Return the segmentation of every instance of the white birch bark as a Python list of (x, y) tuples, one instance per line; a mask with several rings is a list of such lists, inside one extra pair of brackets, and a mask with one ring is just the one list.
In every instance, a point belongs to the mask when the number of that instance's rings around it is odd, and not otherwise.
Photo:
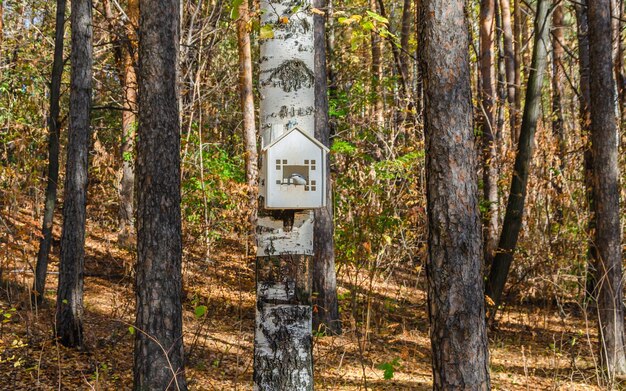
[[(260, 211), (257, 228), (257, 296), (254, 365), (254, 390), (313, 390), (313, 378), (311, 322), (312, 312), (310, 299), (311, 285), (311, 262), (313, 251), (313, 232), (314, 220), (312, 211)], [(313, 137), (315, 119), (313, 21), (309, 0), (261, 0), (261, 24), (266, 31), (273, 31), (273, 38), (261, 39), (260, 74), (260, 128), (266, 142), (270, 143), (286, 131), (296, 126)]]

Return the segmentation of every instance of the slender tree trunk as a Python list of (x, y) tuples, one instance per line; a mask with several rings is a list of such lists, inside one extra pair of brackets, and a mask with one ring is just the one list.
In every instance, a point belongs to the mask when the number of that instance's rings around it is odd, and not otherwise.
[(624, 72), (624, 27), (625, 23), (624, 18), (624, 0), (614, 0), (613, 21), (615, 40), (614, 45), (615, 49), (614, 62), (614, 68), (617, 92), (618, 100), (619, 98), (618, 110), (620, 114), (620, 121), (618, 125), (626, 126), (626, 78)]
[(517, 116), (515, 112), (515, 107), (517, 88), (515, 83), (516, 67), (516, 60), (514, 48), (514, 37), (512, 28), (511, 17), (510, 0), (499, 0), (502, 22), (502, 29), (504, 52), (504, 56), (506, 79), (507, 102), (509, 107), (510, 125), (510, 131), (511, 139), (513, 139), (517, 125)]
[(522, 36), (522, 22), (523, 24), (521, 8), (522, 4), (521, 0), (514, 0), (514, 23), (513, 27), (514, 47), (514, 62), (515, 66), (514, 83), (516, 91), (515, 96), (515, 103), (512, 115), (515, 116), (515, 127), (512, 131), (512, 142), (513, 148), (517, 146), (520, 135), (521, 101), (522, 102), (521, 84), (522, 50), (523, 45)]
[(179, 36), (179, 0), (142, 0), (140, 5), (139, 80), (139, 120), (137, 144), (137, 216), (136, 325), (134, 359), (134, 390), (144, 390), (187, 389), (184, 373), (184, 359), (182, 325), (182, 283), (181, 268), (182, 252), (180, 174), (180, 147), (177, 75)]
[[(3, 18), (4, 14), (3, 1), (0, 1), (0, 48), (2, 48), (2, 46), (4, 38), (4, 29)], [(1, 50), (0, 53), (0, 62), (3, 56)]]
[[(254, 353), (254, 388), (260, 390), (313, 390), (311, 279), (314, 244), (314, 213), (310, 211), (278, 210), (271, 211), (260, 208), (257, 226), (257, 296)], [(303, 1), (298, 11), (293, 11), (293, 2), (289, 0), (261, 0), (261, 26), (269, 25), (273, 28), (274, 38), (261, 40), (260, 71), (260, 117), (261, 131), (282, 127), (286, 130), (295, 123), (302, 130), (313, 137), (316, 121), (314, 112), (315, 104), (315, 83), (312, 78), (293, 89), (280, 88), (270, 82), (272, 72), (296, 61), (303, 67), (306, 74), (313, 75), (315, 68), (314, 23), (309, 1)], [(291, 30), (276, 28), (277, 18), (287, 17)], [(281, 109), (287, 113), (300, 111), (302, 115), (280, 115)]]
[(481, 226), (478, 208), (477, 167), (474, 145), (467, 28), (464, 10), (465, 2), (460, 0), (423, 0), (421, 9), (420, 40), (422, 74), (424, 78), (427, 189), (427, 201), (429, 228), (429, 255), (427, 266), (430, 333), (433, 356), (433, 390), (469, 389), (474, 390), (486, 390), (490, 389), (488, 347), (486, 332), (482, 276)]
[(128, 19), (126, 29), (126, 33), (123, 37), (122, 59), (122, 67), (124, 98), (122, 117), (122, 141), (121, 145), (122, 171), (120, 186), (119, 226), (118, 243), (123, 246), (127, 246), (131, 244), (134, 233), (134, 187), (135, 183), (134, 162), (134, 145), (137, 122), (137, 79), (135, 67), (136, 59), (136, 35), (135, 31), (139, 23), (139, 7), (138, 0), (128, 0), (127, 12)]
[[(341, 326), (338, 309), (335, 263), (333, 207), (332, 196), (332, 185), (329, 155), (324, 166), (326, 170), (326, 206), (315, 210), (314, 215), (315, 220), (313, 274), (313, 286), (314, 298), (313, 303), (316, 309), (313, 313), (313, 329), (334, 334), (341, 334)], [(315, 100), (316, 114), (315, 137), (328, 147), (330, 147), (330, 130), (328, 112), (326, 44), (326, 15), (317, 15), (313, 15), (314, 23), (315, 61)], [(313, 7), (320, 9), (326, 9), (326, 0), (313, 0)]]
[(505, 216), (502, 226), (503, 227), (495, 257), (487, 282), (486, 293), (495, 303), (490, 314), (490, 318), (494, 317), (501, 300), (502, 293), (513, 257), (522, 223), (532, 151), (532, 146), (535, 132), (541, 109), (541, 95), (543, 80), (547, 59), (547, 51), (550, 27), (550, 19), (548, 13), (551, 4), (551, 0), (538, 0), (535, 24), (535, 41), (528, 81), (526, 97), (514, 169)]
[(496, 95), (494, 83), (495, 78), (494, 71), (493, 50), (495, 30), (495, 0), (481, 0), (480, 15), (480, 81), (481, 117), (480, 128), (482, 132), (482, 143), (483, 185), (484, 201), (488, 211), (483, 215), (484, 227), (484, 255), (486, 264), (491, 264), (497, 244), (498, 236), (498, 175), (496, 135), (498, 131), (496, 127), (496, 107), (494, 103)]
[(611, 52), (611, 10), (609, 0), (589, 1), (588, 7), (590, 71), (591, 148), (593, 159), (593, 204), (596, 220), (595, 240), (596, 250), (596, 292), (602, 360), (608, 371), (610, 383), (618, 375), (626, 375), (626, 362), (624, 332), (621, 233), (619, 207), (618, 129), (616, 121), (615, 85)]
[(71, 56), (70, 119), (68, 136), (67, 159), (63, 211), (63, 224), (61, 242), (61, 251), (56, 313), (56, 334), (63, 345), (73, 347), (82, 346), (83, 290), (86, 202), (88, 178), (88, 154), (90, 138), (90, 120), (93, 52), (92, 39), (92, 2), (88, 0), (78, 0), (71, 3), (71, 23), (72, 39)]
[(554, 180), (554, 187), (557, 196), (555, 214), (555, 222), (559, 224), (563, 221), (562, 197), (563, 191), (562, 183), (565, 168), (566, 146), (563, 112), (563, 105), (562, 101), (565, 95), (564, 86), (565, 79), (563, 58), (565, 54), (564, 45), (564, 11), (562, 3), (556, 3), (552, 16), (553, 33), (552, 34), (552, 109), (552, 132), (558, 144), (557, 149), (558, 161), (556, 165), (558, 167), (559, 173)]
[[(411, 7), (413, 0), (404, 0), (401, 23), (400, 44), (401, 51), (400, 56), (401, 72), (406, 84), (408, 85), (410, 72), (409, 68), (410, 64), (409, 51), (409, 42), (411, 31), (411, 24), (413, 21), (413, 15)], [(410, 86), (407, 86), (407, 93), (410, 89)]]
[[(382, 49), (383, 50), (381, 36), (375, 31), (370, 32), (371, 40), (371, 75), (372, 79), (371, 86), (371, 93), (374, 97), (373, 108), (373, 112), (374, 122), (377, 128), (377, 132), (381, 130), (384, 126), (384, 106), (382, 96), (381, 84), (383, 76)], [(376, 0), (370, 0), (370, 7), (373, 12), (377, 11)]]
[(61, 82), (63, 70), (63, 55), (66, 0), (57, 0), (55, 35), (55, 45), (50, 87), (50, 112), (47, 120), (49, 132), (48, 147), (48, 170), (44, 212), (42, 227), (42, 234), (39, 245), (33, 290), (34, 297), (40, 304), (45, 293), (45, 284), (47, 273), (48, 261), (52, 240), (52, 233), (54, 212), (57, 194), (57, 186), (59, 174), (59, 118), (60, 108), (59, 103)]
[(586, 198), (589, 210), (589, 220), (587, 226), (588, 248), (588, 259), (585, 288), (585, 295), (587, 299), (591, 299), (595, 297), (594, 291), (595, 285), (595, 270), (594, 261), (597, 257), (595, 244), (593, 239), (593, 235), (595, 231), (596, 221), (593, 203), (593, 157), (591, 152), (590, 133), (591, 129), (590, 98), (589, 71), (589, 43), (587, 9), (586, 0), (583, 0), (582, 4), (576, 4), (575, 8), (577, 20), (577, 31), (579, 55), (580, 89), (580, 117), (581, 137), (585, 140), (584, 151), (584, 178), (586, 194)]
[(248, 198), (250, 237), (254, 237), (257, 215), (258, 205), (257, 201), (258, 195), (258, 172), (257, 161), (258, 159), (253, 88), (251, 50), (250, 35), (249, 36), (250, 21), (248, 0), (243, 0), (239, 8), (239, 19), (237, 22), (237, 27), (239, 58), (239, 69), (240, 99), (243, 115), (243, 125), (246, 154), (246, 173), (248, 188)]

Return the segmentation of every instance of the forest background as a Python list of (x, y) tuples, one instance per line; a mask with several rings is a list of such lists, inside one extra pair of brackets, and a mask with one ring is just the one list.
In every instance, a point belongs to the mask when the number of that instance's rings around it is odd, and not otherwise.
[[(337, 291), (343, 334), (316, 333), (314, 346), (316, 383), (320, 389), (429, 389), (431, 378), (424, 269), (427, 247), (422, 87), (417, 58), (416, 1), (334, 1), (328, 12), (328, 64)], [(118, 389), (129, 384), (132, 348), (134, 243), (132, 233), (126, 235), (120, 210), (125, 163), (134, 159), (132, 150), (122, 150), (126, 91), (122, 79), (124, 43), (119, 38), (133, 16), (127, 14), (129, 3), (94, 1), (94, 78), (87, 220), (85, 327), (87, 349), (80, 351), (68, 350), (49, 338), (54, 316), (60, 214), (55, 217), (49, 279), (41, 307), (30, 300), (44, 209), (48, 152), (49, 81), (54, 48), (55, 4), (44, 0), (2, 1), (0, 37), (0, 124), (2, 141), (0, 183), (0, 265), (2, 285), (0, 340), (0, 364), (7, 387)], [(247, 234), (249, 209), (245, 141), (240, 101), (237, 26), (239, 1), (182, 1), (180, 73), (181, 140), (184, 247), (183, 263), (185, 343), (190, 387), (198, 389), (248, 389), (251, 375), (254, 308), (254, 262)], [(580, 120), (581, 95), (577, 3), (561, 2), (552, 16), (550, 64), (543, 80), (540, 117), (535, 137), (524, 222), (498, 316), (490, 326), (491, 373), (495, 389), (592, 389), (604, 383), (597, 356), (597, 330), (585, 296), (588, 263), (589, 217), (584, 166), (588, 140)], [(533, 44), (536, 2), (515, 1), (511, 8), (513, 41), (505, 42), (505, 2), (467, 2), (472, 81), (477, 139), (484, 139), (486, 116), (492, 125), (493, 157), (484, 158), (479, 189), (484, 195), (480, 205), (485, 218), (485, 237), (498, 236), (508, 195)], [(621, 152), (625, 144), (624, 127), (623, 1), (614, 1), (614, 59), (621, 123)], [(66, 61), (60, 96), (60, 167), (65, 167), (70, 66)], [(259, 28), (253, 4), (251, 31), (253, 64), (258, 62), (258, 39), (268, 32)], [(485, 27), (492, 34), (491, 59), (484, 60)], [(518, 60), (510, 83), (506, 60), (511, 53)], [(495, 169), (495, 182), (491, 183), (484, 167)], [(620, 154), (620, 169), (624, 174), (625, 154)], [(478, 143), (477, 154), (485, 155), (485, 149)], [(58, 192), (62, 194), (63, 168)], [(68, 43), (63, 58), (70, 58)]]

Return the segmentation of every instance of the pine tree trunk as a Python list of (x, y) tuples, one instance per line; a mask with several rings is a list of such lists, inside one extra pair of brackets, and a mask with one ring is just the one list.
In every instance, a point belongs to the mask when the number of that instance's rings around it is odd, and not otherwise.
[(517, 125), (517, 116), (515, 113), (515, 107), (517, 88), (515, 83), (516, 65), (516, 60), (514, 48), (514, 37), (512, 28), (511, 17), (510, 0), (499, 0), (502, 22), (502, 29), (504, 52), (504, 56), (506, 79), (507, 100), (509, 108), (511, 141), (513, 139)]
[(562, 3), (556, 4), (552, 14), (553, 21), (552, 48), (552, 132), (558, 144), (557, 149), (558, 161), (556, 165), (559, 169), (559, 173), (554, 180), (554, 186), (557, 197), (554, 217), (556, 223), (560, 224), (563, 220), (562, 196), (563, 192), (562, 182), (565, 168), (566, 144), (563, 113), (564, 84), (565, 80), (564, 69), (564, 32), (565, 28), (564, 23), (564, 12)]
[[(279, 210), (269, 211), (260, 206), (257, 228), (257, 296), (254, 353), (254, 390), (313, 390), (312, 331), (311, 281), (314, 235), (314, 213), (310, 211)], [(294, 88), (287, 89), (270, 81), (271, 74), (277, 69), (295, 61), (305, 68), (302, 72), (313, 76), (315, 67), (314, 24), (309, 1), (303, 1), (295, 12), (292, 0), (261, 0), (261, 25), (271, 27), (275, 37), (261, 40), (260, 69), (260, 131), (282, 126), (286, 130), (295, 125), (314, 137), (315, 122), (315, 81), (304, 76), (306, 80)], [(281, 28), (281, 18), (288, 18), (289, 28)], [(284, 81), (295, 75), (284, 75)], [(283, 113), (297, 113), (281, 115), (281, 108)]]
[(522, 49), (523, 45), (522, 36), (522, 15), (521, 6), (522, 0), (514, 0), (514, 22), (513, 26), (514, 48), (514, 57), (515, 69), (514, 84), (516, 89), (514, 109), (512, 115), (516, 116), (514, 120), (516, 125), (512, 132), (512, 144), (515, 149), (519, 141), (520, 133), (521, 103), (522, 101), (522, 80), (521, 76), (522, 60)]
[(584, 151), (584, 177), (586, 198), (589, 211), (589, 220), (587, 224), (588, 250), (588, 259), (585, 286), (585, 295), (588, 300), (595, 298), (594, 290), (595, 286), (595, 270), (594, 261), (596, 258), (596, 249), (593, 237), (596, 225), (596, 221), (593, 203), (593, 157), (591, 152), (590, 137), (591, 125), (590, 102), (589, 67), (589, 47), (588, 26), (587, 9), (586, 0), (582, 0), (583, 2), (575, 6), (577, 22), (577, 32), (579, 55), (580, 93), (580, 113), (579, 117), (581, 130), (581, 137), (585, 140)]
[(596, 252), (596, 285), (595, 289), (599, 319), (599, 332), (601, 344), (601, 358), (608, 372), (610, 382), (617, 375), (626, 375), (626, 364), (624, 328), (621, 233), (619, 207), (618, 130), (616, 119), (615, 83), (611, 58), (611, 10), (609, 0), (589, 1), (588, 6), (590, 73), (591, 148), (593, 159), (593, 204), (596, 221), (595, 238)]
[(498, 131), (496, 125), (496, 113), (494, 101), (496, 96), (494, 81), (495, 77), (494, 72), (493, 49), (495, 30), (495, 0), (481, 0), (480, 13), (480, 72), (481, 78), (480, 83), (481, 115), (480, 127), (482, 134), (483, 194), (487, 212), (483, 215), (484, 227), (484, 255), (487, 266), (491, 264), (497, 246), (498, 234), (498, 175), (496, 135)]
[(139, 23), (139, 7), (138, 0), (128, 0), (127, 13), (128, 18), (125, 37), (123, 37), (122, 58), (122, 67), (124, 98), (122, 117), (122, 141), (121, 145), (122, 173), (120, 187), (119, 228), (118, 243), (123, 246), (128, 246), (132, 244), (132, 239), (135, 233), (134, 226), (134, 187), (135, 183), (134, 164), (134, 145), (137, 122), (136, 114), (137, 108), (137, 78), (135, 68), (136, 59), (134, 42), (136, 42), (135, 29)]
[[(330, 159), (327, 154), (325, 166), (326, 172), (326, 207), (314, 210), (315, 223), (314, 242), (313, 281), (314, 302), (315, 310), (313, 314), (313, 330), (335, 334), (341, 334), (341, 326), (338, 309), (335, 264), (333, 207), (332, 196), (332, 184), (330, 168)], [(315, 137), (328, 147), (330, 147), (330, 130), (328, 113), (326, 43), (326, 15), (314, 15), (315, 69), (315, 104), (316, 110), (315, 123)], [(313, 7), (320, 9), (326, 9), (325, 0), (313, 0)]]
[(251, 49), (249, 30), (249, 24), (250, 20), (248, 0), (243, 0), (239, 8), (239, 19), (237, 23), (238, 48), (239, 52), (239, 73), (240, 99), (243, 115), (243, 122), (246, 157), (246, 173), (248, 188), (249, 225), (251, 238), (254, 237), (258, 208), (258, 171), (257, 162), (258, 160), (253, 89)]
[[(384, 105), (382, 95), (381, 83), (383, 76), (383, 70), (382, 55), (383, 49), (382, 40), (380, 36), (375, 30), (370, 33), (371, 41), (371, 93), (374, 98), (372, 113), (376, 130), (376, 132), (381, 132), (384, 126)], [(376, 0), (370, 0), (370, 7), (373, 12), (377, 12)]]
[(49, 255), (52, 241), (53, 220), (57, 194), (57, 186), (59, 174), (59, 138), (60, 134), (59, 123), (60, 108), (59, 103), (61, 82), (63, 70), (63, 55), (66, 0), (57, 0), (55, 35), (55, 45), (50, 87), (50, 111), (48, 119), (49, 138), (48, 143), (48, 170), (43, 223), (42, 224), (42, 234), (39, 245), (33, 289), (33, 296), (40, 304), (45, 294), (45, 285), (47, 273)]
[(136, 170), (137, 176), (137, 216), (136, 325), (134, 359), (134, 390), (186, 390), (182, 327), (182, 287), (181, 264), (182, 254), (180, 174), (180, 145), (177, 77), (179, 32), (179, 0), (143, 0), (140, 7), (141, 18), (139, 52), (139, 117)]
[(83, 290), (86, 202), (88, 178), (88, 153), (90, 141), (90, 114), (91, 104), (93, 51), (92, 42), (92, 2), (88, 0), (78, 0), (71, 3), (71, 31), (72, 29), (70, 104), (67, 156), (63, 211), (63, 221), (56, 315), (56, 334), (62, 344), (73, 347), (82, 346)]
[(501, 300), (502, 293), (513, 257), (522, 224), (529, 172), (532, 155), (532, 145), (541, 109), (541, 95), (543, 80), (547, 59), (547, 51), (550, 27), (550, 19), (548, 13), (551, 4), (551, 0), (538, 0), (535, 24), (535, 40), (527, 88), (526, 99), (522, 121), (518, 146), (507, 206), (498, 247), (487, 282), (486, 289), (487, 296), (491, 298), (495, 304), (490, 312), (490, 318), (494, 317)]
[(482, 279), (483, 261), (481, 247), (481, 225), (478, 207), (478, 195), (471, 98), (467, 27), (464, 10), (464, 0), (422, 0), (420, 29), (421, 67), (424, 80), (426, 152), (427, 198), (429, 233), (429, 258), (427, 264), (428, 290), (428, 303), (431, 343), (433, 355), (433, 390), (467, 389), (488, 390), (490, 386), (488, 368), (489, 364)]

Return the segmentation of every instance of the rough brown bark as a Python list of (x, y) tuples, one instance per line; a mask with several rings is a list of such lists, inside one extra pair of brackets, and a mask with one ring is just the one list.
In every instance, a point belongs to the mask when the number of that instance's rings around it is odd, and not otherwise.
[[(0, 47), (1, 47), (4, 37), (4, 31), (3, 18), (4, 12), (3, 5), (3, 1), (0, 1)], [(0, 52), (0, 58), (3, 57)]]
[(480, 13), (480, 77), (481, 120), (479, 124), (482, 135), (483, 194), (486, 211), (483, 216), (484, 226), (484, 255), (486, 264), (491, 264), (497, 246), (498, 234), (498, 179), (496, 135), (498, 131), (496, 125), (496, 107), (495, 103), (496, 92), (494, 83), (495, 75), (493, 50), (495, 30), (495, 0), (481, 0)]
[(522, 21), (521, 2), (520, 0), (514, 0), (514, 22), (513, 26), (514, 48), (514, 61), (515, 65), (514, 84), (516, 89), (514, 110), (512, 114), (516, 117), (514, 120), (516, 125), (514, 129), (512, 129), (512, 144), (514, 148), (518, 144), (520, 130), (521, 106), (522, 99), (521, 86), (522, 48), (523, 44), (522, 37)]
[(122, 59), (121, 73), (123, 77), (124, 101), (122, 115), (122, 140), (121, 144), (122, 174), (120, 184), (119, 224), (118, 243), (124, 246), (130, 245), (135, 232), (134, 227), (134, 187), (135, 183), (134, 162), (134, 145), (137, 122), (137, 79), (135, 65), (137, 61), (136, 54), (136, 45), (137, 39), (135, 31), (139, 23), (139, 7), (138, 0), (129, 0), (127, 7), (128, 20), (125, 27), (125, 33), (122, 37)]
[(552, 131), (557, 143), (557, 154), (558, 160), (557, 165), (559, 173), (554, 180), (554, 186), (557, 197), (555, 211), (555, 221), (560, 224), (563, 220), (562, 195), (563, 194), (562, 181), (563, 175), (565, 168), (566, 146), (563, 111), (563, 105), (562, 101), (565, 96), (564, 86), (565, 78), (563, 61), (565, 53), (564, 46), (564, 31), (565, 27), (564, 22), (564, 11), (562, 3), (557, 3), (553, 11), (552, 18), (553, 31), (552, 34), (552, 77), (551, 81), (552, 89)]
[(515, 112), (515, 105), (517, 89), (515, 84), (516, 62), (513, 40), (513, 34), (511, 18), (510, 0), (499, 0), (502, 22), (502, 29), (504, 53), (505, 70), (506, 78), (506, 85), (507, 101), (509, 108), (511, 140), (517, 126), (517, 116)]
[[(55, 44), (50, 87), (50, 110), (47, 122), (49, 132), (48, 147), (48, 165), (47, 182), (45, 198), (44, 216), (42, 226), (42, 235), (40, 240), (33, 286), (33, 297), (40, 304), (45, 293), (45, 284), (47, 273), (48, 261), (52, 240), (53, 220), (57, 194), (57, 186), (59, 174), (59, 139), (60, 135), (59, 122), (60, 107), (59, 103), (61, 82), (63, 70), (63, 55), (66, 0), (57, 0), (55, 35)], [(0, 11), (0, 24), (2, 15)]]
[(410, 67), (409, 48), (409, 42), (411, 30), (411, 25), (413, 21), (412, 4), (413, 0), (404, 0), (402, 14), (400, 40), (400, 46), (401, 50), (400, 57), (400, 63), (401, 73), (404, 79), (404, 84), (409, 84)]
[(618, 131), (616, 117), (615, 83), (611, 58), (611, 9), (609, 0), (598, 0), (588, 2), (590, 78), (591, 149), (593, 158), (593, 205), (596, 221), (595, 238), (596, 252), (596, 296), (601, 346), (601, 358), (607, 370), (610, 382), (617, 375), (626, 375), (626, 362), (624, 332), (621, 233), (619, 210)]
[(120, 158), (122, 162), (119, 189), (119, 203), (118, 218), (119, 222), (118, 239), (118, 244), (123, 247), (132, 246), (134, 232), (134, 142), (137, 123), (137, 80), (135, 67), (137, 62), (137, 42), (136, 31), (139, 21), (139, 9), (138, 0), (128, 0), (127, 13), (128, 19), (121, 28), (116, 24), (109, 0), (103, 0), (104, 12), (112, 31), (112, 38), (115, 42), (114, 53), (117, 64), (120, 81), (124, 97), (123, 101)]
[(248, 0), (243, 0), (239, 8), (239, 19), (237, 22), (237, 28), (239, 59), (239, 76), (240, 100), (243, 116), (243, 127), (246, 155), (246, 175), (248, 187), (248, 201), (250, 234), (253, 241), (255, 230), (258, 206), (258, 171), (257, 162), (258, 158), (253, 89), (251, 50), (249, 30), (249, 24), (250, 20)]
[(588, 24), (586, 0), (582, 0), (582, 3), (575, 5), (576, 16), (577, 20), (577, 32), (579, 56), (580, 90), (580, 100), (579, 104), (580, 108), (579, 118), (582, 138), (585, 140), (584, 151), (584, 177), (586, 198), (589, 210), (589, 220), (587, 224), (588, 250), (588, 260), (585, 285), (585, 295), (587, 299), (591, 299), (596, 296), (593, 293), (595, 285), (595, 271), (594, 260), (596, 257), (596, 250), (594, 241), (592, 237), (596, 226), (593, 204), (593, 158), (590, 147), (590, 127), (591, 123), (590, 110), (589, 62), (589, 55)]
[(88, 176), (88, 154), (90, 135), (90, 114), (91, 104), (93, 51), (92, 40), (92, 2), (88, 0), (78, 0), (71, 3), (71, 72), (69, 125), (63, 211), (63, 220), (56, 313), (56, 334), (62, 344), (73, 347), (82, 346), (83, 288), (86, 203)]
[(533, 151), (532, 146), (541, 108), (541, 95), (544, 71), (546, 67), (550, 22), (548, 12), (551, 4), (550, 0), (538, 0), (535, 24), (535, 40), (527, 88), (526, 98), (515, 162), (514, 169), (505, 216), (502, 225), (502, 230), (498, 246), (486, 285), (486, 294), (492, 299), (495, 304), (490, 312), (490, 318), (493, 318), (500, 303), (502, 294), (517, 243), (522, 224), (530, 165)]
[[(335, 263), (333, 207), (332, 196), (332, 184), (330, 166), (330, 158), (327, 154), (325, 166), (326, 172), (326, 206), (315, 210), (314, 246), (313, 277), (313, 303), (315, 307), (313, 314), (313, 330), (335, 334), (341, 334), (341, 326), (338, 309)], [(326, 44), (326, 15), (315, 15), (314, 18), (315, 62), (315, 103), (316, 109), (315, 124), (315, 137), (328, 147), (330, 147), (330, 131), (328, 110)], [(313, 0), (313, 7), (320, 9), (326, 9), (326, 0)]]
[[(377, 128), (376, 131), (380, 131), (384, 126), (384, 106), (382, 97), (381, 84), (383, 76), (382, 49), (383, 49), (381, 36), (375, 31), (370, 32), (371, 40), (371, 92), (374, 101), (372, 106), (374, 122)], [(376, 0), (370, 0), (370, 7), (373, 12), (377, 12)]]
[(178, 103), (177, 75), (179, 32), (179, 0), (142, 0), (140, 4), (139, 83), (139, 117), (136, 170), (137, 176), (137, 216), (136, 325), (134, 359), (134, 389), (141, 390), (187, 389), (184, 373), (184, 360), (182, 326), (182, 283), (181, 270), (182, 248), (181, 223), (179, 108)]
[(429, 235), (429, 258), (427, 262), (428, 292), (431, 343), (433, 354), (433, 390), (463, 389), (472, 390), (488, 390), (490, 386), (488, 367), (488, 356), (482, 276), (481, 225), (478, 211), (476, 161), (473, 130), (467, 26), (464, 11), (464, 0), (422, 0), (420, 14), (420, 37), (421, 57), (420, 62), (424, 79), (427, 192)]

